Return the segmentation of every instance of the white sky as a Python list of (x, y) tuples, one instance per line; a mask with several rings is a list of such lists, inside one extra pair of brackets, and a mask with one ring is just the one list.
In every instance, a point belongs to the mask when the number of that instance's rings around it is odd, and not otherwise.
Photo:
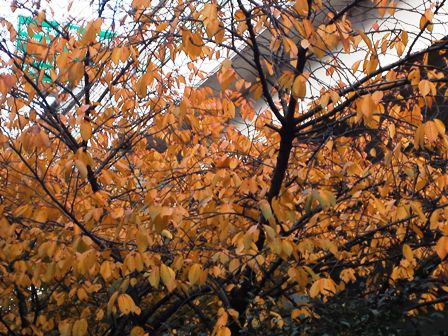
[[(44, 1), (41, 2), (41, 10), (44, 10), (47, 14), (47, 18), (61, 22), (73, 20), (86, 19), (93, 17), (95, 13), (91, 10), (96, 8), (90, 5), (90, 1), (85, 0), (65, 1), (67, 0), (53, 1)], [(13, 12), (11, 6), (12, 1), (2, 0), (4, 1), (0, 1), (0, 17), (5, 18), (12, 23), (17, 23), (18, 17), (19, 15), (30, 16), (30, 11), (19, 8)], [(69, 11), (69, 6), (72, 1), (72, 4)], [(31, 3), (29, 7), (33, 6)]]
[[(41, 0), (41, 9), (47, 13), (47, 19), (51, 20), (55, 20), (62, 23), (74, 20), (78, 22), (91, 19), (97, 17), (98, 4), (99, 0), (76, 0), (72, 1), (62, 0)], [(397, 10), (396, 15), (396, 20), (377, 21), (379, 28), (382, 29), (400, 28), (409, 32), (409, 39), (411, 42), (414, 36), (412, 32), (417, 32), (421, 14), (424, 10), (425, 5), (431, 4), (431, 1), (413, 0), (406, 0), (401, 3), (397, 1), (404, 10)], [(440, 15), (435, 18), (441, 21), (435, 23), (432, 36), (426, 32), (423, 35), (429, 39), (422, 39), (419, 43), (414, 46), (414, 50), (420, 49), (430, 44), (430, 39), (440, 38), (448, 34), (448, 4), (443, 7)], [(4, 0), (0, 2), (0, 16), (6, 19), (13, 24), (17, 29), (18, 15), (30, 16), (30, 12), (23, 9), (11, 10), (10, 1)], [(349, 53), (351, 54), (340, 55), (339, 60), (348, 68), (363, 55), (359, 53)], [(331, 83), (335, 84), (340, 79), (337, 75), (329, 76), (325, 75), (325, 70), (318, 70), (315, 75), (327, 83)], [(189, 71), (185, 68), (186, 58), (179, 57), (175, 64), (170, 64), (169, 67), (182, 72), (186, 76)], [(203, 70), (210, 71), (216, 67), (220, 62), (206, 60), (197, 64)], [(380, 64), (385, 65), (396, 60), (397, 56), (392, 53), (380, 57)], [(368, 20), (360, 23), (366, 30), (370, 30), (376, 20)], [(345, 79), (351, 81), (357, 78), (349, 72), (344, 74)], [(311, 83), (314, 87), (312, 94), (318, 93), (316, 90), (321, 86), (316, 83)], [(106, 9), (104, 15), (107, 18), (112, 12)], [(132, 0), (123, 0), (129, 8)], [(416, 6), (420, 6), (418, 11), (414, 12), (410, 9)], [(377, 32), (374, 39), (380, 39), (382, 34)], [(116, 0), (111, 0), (110, 4), (116, 3)], [(359, 25), (354, 27), (359, 29)], [(34, 7), (31, 3), (29, 6)]]

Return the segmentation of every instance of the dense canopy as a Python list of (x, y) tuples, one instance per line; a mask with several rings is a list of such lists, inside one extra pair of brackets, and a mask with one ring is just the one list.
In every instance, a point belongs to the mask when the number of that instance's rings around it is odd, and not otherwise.
[(445, 314), (448, 297), (448, 218), (447, 55), (447, 7), (444, 0), (314, 0), (278, 1), (230, 0), (225, 1), (167, 0), (103, 0), (89, 4), (94, 17), (72, 18), (69, 7), (57, 21), (57, 4), (18, 0), (11, 3), (11, 15), (0, 20), (0, 333), (6, 335), (277, 335), (390, 335), (424, 319), (432, 323)]

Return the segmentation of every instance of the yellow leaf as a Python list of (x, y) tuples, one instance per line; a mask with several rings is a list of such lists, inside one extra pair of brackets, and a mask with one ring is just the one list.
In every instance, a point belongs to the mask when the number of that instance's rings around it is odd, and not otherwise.
[(268, 201), (266, 200), (261, 200), (259, 203), (259, 207), (261, 211), (264, 218), (269, 222), (271, 226), (275, 227), (276, 224), (275, 219), (273, 215), (271, 207)]
[(291, 319), (295, 319), (299, 317), (301, 314), (301, 310), (299, 309), (294, 309), (291, 313)]
[(162, 264), (160, 268), (160, 276), (162, 281), (170, 292), (171, 291), (176, 287), (175, 277), (175, 273), (170, 267), (165, 265), (166, 264)]
[(321, 239), (319, 242), (321, 247), (326, 250), (330, 251), (333, 255), (338, 256), (338, 249), (337, 245), (329, 240), (325, 239)]
[(84, 141), (88, 141), (92, 136), (92, 129), (91, 125), (89, 121), (83, 119), (81, 122), (80, 127), (81, 136)]
[(38, 209), (34, 214), (33, 212), (33, 219), (39, 222), (43, 223), (47, 221), (48, 217), (48, 213), (46, 208), (40, 208), (42, 209)]
[(131, 306), (133, 303), (133, 301), (131, 297), (127, 294), (120, 294), (118, 298), (118, 306), (121, 312), (126, 315), (130, 314), (131, 310)]
[(388, 125), (388, 131), (390, 138), (394, 138), (396, 134), (396, 129), (395, 124), (392, 124), (392, 123)]
[(151, 271), (148, 279), (152, 287), (157, 288), (158, 288), (160, 281), (160, 271), (158, 267), (154, 267)]
[(206, 31), (209, 38), (213, 36), (218, 32), (220, 25), (220, 23), (218, 19), (218, 9), (216, 4), (212, 3), (209, 3), (205, 5), (201, 13)]
[(295, 79), (292, 88), (292, 92), (293, 96), (297, 98), (302, 99), (306, 96), (306, 86), (307, 82), (305, 77), (302, 75), (298, 75)]
[(430, 219), (430, 229), (433, 230), (437, 229), (439, 225), (439, 217), (442, 210), (441, 209), (437, 209), (431, 214)]
[(404, 244), (403, 247), (403, 254), (406, 259), (410, 261), (413, 260), (414, 257), (413, 252), (410, 246), (406, 244)]
[(272, 241), (269, 246), (275, 254), (280, 255), (282, 254), (282, 247), (281, 240), (282, 239), (278, 238)]
[(308, 0), (296, 0), (294, 7), (298, 14), (303, 16), (307, 16), (308, 14), (309, 9), (308, 4)]
[(74, 336), (83, 336), (87, 334), (88, 324), (86, 320), (87, 319), (81, 319), (76, 321), (75, 322), (73, 325), (72, 334)]
[(387, 5), (387, 1), (389, 0), (380, 0), (377, 5), (377, 10), (380, 16), (383, 17), (385, 15), (388, 3)]
[(445, 134), (446, 128), (445, 130), (445, 125), (442, 121), (438, 119), (434, 119), (433, 122), (434, 122), (436, 127), (438, 131), (441, 136), (444, 136)]
[(362, 60), (359, 60), (357, 61), (353, 64), (351, 68), (352, 68), (352, 70), (354, 73), (358, 71), (359, 66)]
[(444, 236), (440, 238), (437, 243), (435, 249), (439, 257), (443, 260), (447, 256), (448, 252), (448, 236)]
[(384, 96), (384, 93), (381, 91), (375, 91), (371, 96), (373, 101), (375, 104), (379, 104), (382, 100)]
[(297, 309), (294, 309), (291, 313), (291, 319), (296, 319), (301, 317), (302, 318), (311, 316), (309, 308), (305, 307)]
[(330, 94), (331, 99), (333, 103), (337, 103), (340, 99), (340, 97), (337, 91), (333, 90), (329, 92)]
[(72, 327), (68, 320), (62, 320), (64, 321), (60, 321), (58, 325), (58, 329), (61, 336), (70, 336), (72, 331)]
[(144, 73), (146, 74), (142, 75), (140, 79), (135, 83), (135, 87), (134, 87), (138, 96), (138, 97), (143, 98), (147, 95), (147, 91), (148, 85), (152, 82), (153, 78), (149, 73)]
[(311, 44), (310, 44), (309, 40), (305, 39), (303, 39), (302, 41), (301, 39), (300, 46), (301, 44), (302, 48), (307, 49), (309, 48)]
[(202, 54), (202, 46), (204, 45), (203, 40), (201, 34), (197, 33), (191, 33), (193, 32), (187, 30), (183, 30), (182, 35), (182, 43), (183, 49), (188, 56), (192, 59), (196, 59), (198, 57)]
[(109, 315), (112, 311), (114, 307), (115, 302), (119, 293), (120, 292), (114, 292), (111, 296), (108, 302), (106, 308), (107, 306), (107, 312)]
[(103, 19), (99, 18), (94, 21), (89, 23), (87, 26), (85, 31), (80, 42), (81, 46), (85, 46), (95, 41), (97, 35), (100, 31), (102, 23), (102, 20)]
[[(168, 23), (170, 22), (163, 22), (159, 24), (158, 24), (156, 28), (157, 31), (160, 32), (164, 31), (170, 24)], [(146, 6), (147, 7), (150, 5)]]
[(389, 4), (389, 6), (388, 11), (389, 15), (393, 16), (396, 10), (396, 3), (395, 1), (391, 1)]
[(232, 259), (229, 263), (228, 267), (229, 271), (230, 272), (232, 273), (236, 271), (240, 266), (240, 261), (237, 259)]
[(70, 67), (68, 73), (68, 79), (72, 87), (75, 87), (79, 82), (83, 76), (84, 72), (84, 66), (82, 62), (74, 62)]
[(437, 140), (439, 132), (436, 125), (433, 121), (429, 121), (425, 123), (425, 135), (430, 143), (434, 143)]
[(266, 234), (268, 238), (268, 239), (273, 240), (276, 238), (276, 233), (274, 229), (270, 226), (266, 225), (264, 225), (264, 227)]
[(426, 80), (421, 80), (418, 85), (419, 90), (422, 96), (426, 96), (431, 92), (431, 88), (432, 84), (430, 81)]
[(191, 285), (195, 285), (200, 277), (202, 273), (202, 267), (201, 265), (196, 263), (191, 266), (188, 273), (188, 278)]
[(315, 297), (320, 294), (327, 296), (336, 293), (336, 286), (333, 280), (325, 278), (321, 278), (321, 279), (316, 280), (311, 287), (309, 292), (310, 296), (314, 298)]
[(421, 75), (419, 69), (414, 69), (407, 76), (412, 85), (419, 85), (419, 84), (421, 80)]
[(118, 306), (121, 312), (125, 315), (132, 313), (139, 315), (141, 311), (135, 304), (132, 298), (127, 294), (120, 294), (118, 298)]
[(408, 32), (404, 30), (403, 30), (401, 34), (401, 40), (404, 46), (406, 46), (408, 43), (409, 38), (408, 37)]
[(94, 267), (95, 264), (97, 259), (97, 255), (95, 250), (94, 249), (90, 249), (85, 252), (81, 254), (80, 254), (79, 258), (78, 267), (79, 272), (83, 274), (85, 274)]
[(296, 44), (293, 40), (286, 37), (284, 37), (285, 50), (290, 53), (291, 57), (296, 57), (298, 53), (298, 49)]
[(137, 233), (136, 236), (136, 241), (137, 247), (140, 252), (145, 252), (148, 247), (149, 243), (148, 242), (148, 237), (146, 232), (144, 229), (140, 228)]
[(222, 104), (225, 117), (232, 118), (236, 117), (235, 116), (235, 112), (236, 112), (235, 106), (233, 102), (227, 99), (225, 99)]
[(296, 281), (301, 288), (305, 287), (308, 283), (308, 279), (309, 277), (307, 271), (302, 267), (295, 268), (291, 267), (288, 271), (288, 274), (291, 279), (292, 280)]
[(112, 52), (111, 58), (112, 62), (116, 65), (118, 64), (121, 58), (122, 52), (122, 48), (114, 48)]
[(424, 15), (427, 19), (428, 21), (432, 22), (432, 21), (434, 17), (434, 12), (429, 8), (425, 11)]
[(362, 31), (358, 31), (359, 35), (362, 37), (363, 41), (364, 41), (371, 52), (373, 53), (376, 51), (374, 51), (372, 43), (369, 37)]
[(173, 238), (173, 237), (172, 233), (168, 230), (164, 229), (165, 230), (162, 230), (160, 234), (161, 234), (161, 236), (169, 240), (172, 240)]
[(421, 203), (417, 201), (413, 201), (412, 203), (411, 201), (411, 207), (414, 212), (415, 213), (417, 214), (421, 222), (426, 222), (426, 217), (422, 209), (422, 207)]
[(217, 331), (215, 335), (218, 336), (231, 336), (231, 332), (229, 328), (225, 327), (220, 327)]
[(123, 217), (124, 215), (124, 209), (120, 207), (121, 208), (115, 208), (110, 211), (111, 217), (115, 219), (119, 219)]
[(142, 328), (138, 326), (137, 326), (133, 328), (132, 329), (130, 333), (130, 336), (144, 336), (146, 334), (143, 328)]
[(346, 269), (342, 270), (341, 274), (340, 275), (340, 279), (344, 281), (345, 283), (349, 283), (350, 281), (354, 282), (356, 281), (355, 272), (353, 269), (349, 268), (350, 269)]
[(234, 169), (238, 166), (239, 162), (238, 159), (234, 158), (230, 158), (228, 162), (229, 167), (230, 169)]
[(75, 160), (75, 165), (77, 168), (80, 174), (83, 178), (86, 178), (88, 174), (87, 167), (85, 163), (83, 161), (79, 160)]
[(369, 60), (364, 62), (365, 68), (365, 72), (366, 74), (370, 74), (377, 69), (379, 62), (377, 57), (376, 56), (372, 56)]
[(78, 298), (80, 301), (84, 301), (88, 299), (88, 295), (86, 290), (84, 289), (86, 288), (81, 287), (79, 289), (78, 287), (77, 294), (76, 292)]
[(293, 248), (292, 244), (288, 241), (286, 240), (282, 240), (281, 243), (282, 252), (286, 254), (288, 257), (291, 256), (292, 252), (293, 252)]
[(111, 276), (112, 274), (112, 266), (110, 261), (105, 261), (101, 264), (100, 271), (101, 276), (102, 274), (103, 279), (107, 281)]
[(140, 9), (149, 7), (150, 3), (150, 0), (133, 0), (131, 4), (132, 8), (136, 9)]
[(422, 148), (424, 145), (424, 141), (425, 129), (424, 125), (420, 125), (417, 129), (414, 136), (414, 147), (417, 149)]
[(305, 32), (305, 36), (307, 39), (311, 37), (314, 31), (314, 27), (312, 22), (311, 21), (307, 19), (303, 19), (302, 21)]
[(321, 190), (319, 191), (315, 191), (313, 192), (315, 199), (317, 199), (318, 200), (320, 205), (324, 210), (328, 209), (332, 207), (336, 204), (336, 199), (335, 195), (331, 192), (326, 190)]
[(230, 315), (235, 321), (238, 320), (239, 316), (239, 312), (234, 309), (230, 308), (227, 311), (228, 315)]

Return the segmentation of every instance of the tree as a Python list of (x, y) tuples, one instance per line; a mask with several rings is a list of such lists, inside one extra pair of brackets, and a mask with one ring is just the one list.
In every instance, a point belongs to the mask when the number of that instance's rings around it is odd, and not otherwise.
[[(162, 1), (153, 6), (149, 0), (134, 0), (131, 7), (107, 0), (99, 3), (96, 19), (78, 23), (79, 29), (52, 20), (37, 6), (15, 0), (12, 9), (30, 12), (25, 38), (7, 20), (0, 47), (3, 70), (0, 79), (1, 120), (0, 177), (0, 331), (4, 334), (120, 335), (203, 334), (221, 335), (287, 334), (389, 334), (407, 325), (399, 322), (433, 317), (434, 312), (445, 312), (448, 243), (446, 102), (446, 40), (438, 32), (446, 28), (444, 1), (330, 1), (314, 0), (280, 1)], [(407, 32), (403, 17), (418, 16), (419, 26)], [(220, 66), (215, 74), (201, 64), (213, 61)], [(248, 131), (235, 125), (237, 119), (247, 125)], [(100, 40), (101, 31), (112, 32)], [(264, 100), (264, 109), (254, 108)]]

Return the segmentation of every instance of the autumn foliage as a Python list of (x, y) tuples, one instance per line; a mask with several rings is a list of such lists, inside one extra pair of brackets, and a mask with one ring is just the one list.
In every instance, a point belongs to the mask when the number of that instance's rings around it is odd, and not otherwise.
[[(447, 93), (446, 41), (436, 28), (447, 29), (445, 1), (379, 0), (351, 1), (324, 0), (203, 2), (194, 0), (166, 1), (133, 0), (131, 5), (101, 0), (94, 19), (76, 22), (80, 30), (52, 21), (49, 11), (27, 1), (13, 3), (13, 10), (28, 12), (27, 32), (20, 35), (15, 21), (2, 20), (0, 56), (0, 333), (7, 335), (253, 335), (390, 334), (408, 321), (443, 313), (448, 296), (448, 189)], [(412, 32), (402, 19), (409, 13), (419, 18)]]

